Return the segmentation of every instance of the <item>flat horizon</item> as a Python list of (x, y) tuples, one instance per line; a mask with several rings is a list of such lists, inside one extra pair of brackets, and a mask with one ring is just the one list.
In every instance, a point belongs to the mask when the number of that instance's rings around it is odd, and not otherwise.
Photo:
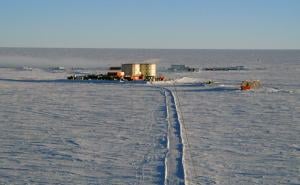
[(0, 46), (0, 48), (13, 48), (32, 49), (122, 49), (127, 50), (125, 49), (143, 50), (300, 50), (300, 48), (129, 48), (131, 47), (125, 48), (108, 48), (102, 47), (104, 48), (98, 47), (42, 47), (28, 46), (24, 47), (14, 46)]

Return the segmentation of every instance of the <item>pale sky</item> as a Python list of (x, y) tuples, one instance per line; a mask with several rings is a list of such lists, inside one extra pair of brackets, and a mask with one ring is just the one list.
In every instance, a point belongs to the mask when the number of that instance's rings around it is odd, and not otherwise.
[(190, 49), (300, 49), (300, 0), (295, 0), (0, 0), (0, 47), (56, 47), (79, 48), (167, 48)]

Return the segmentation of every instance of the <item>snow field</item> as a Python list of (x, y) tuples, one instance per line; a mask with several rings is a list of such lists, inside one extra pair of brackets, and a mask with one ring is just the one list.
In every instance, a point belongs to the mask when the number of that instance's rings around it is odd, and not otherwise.
[[(175, 141), (179, 137), (170, 138), (177, 135), (169, 129), (177, 116), (181, 125), (183, 117), (185, 129), (180, 129), (183, 146), (183, 159), (185, 184), (219, 184), (223, 185), (284, 184), (300, 184), (299, 126), (300, 118), (299, 51), (255, 50), (130, 50), (32, 49), (23, 49), (1, 48), (0, 52), (1, 65), (5, 67), (13, 64), (33, 66), (32, 71), (22, 71), (9, 68), (0, 68), (0, 180), (0, 184), (163, 184), (168, 182), (164, 179), (176, 180), (176, 165), (165, 165), (174, 159), (166, 154), (169, 150), (175, 157), (179, 150), (172, 150), (171, 141)], [(163, 91), (150, 90), (142, 85), (134, 84), (74, 83), (58, 80), (67, 78), (68, 73), (52, 73), (42, 70), (51, 66), (79, 67), (103, 69), (126, 62), (146, 60), (150, 58), (160, 58), (159, 67), (167, 68), (172, 64), (184, 64), (197, 67), (230, 66), (243, 65), (251, 70), (245, 71), (229, 71), (189, 73), (162, 73), (174, 80), (157, 84), (174, 91), (172, 83), (176, 82), (176, 92), (177, 108), (173, 105), (171, 95), (166, 97)], [(245, 79), (259, 79), (264, 87), (256, 91), (243, 92), (239, 91), (239, 84)], [(203, 86), (200, 82), (211, 80), (219, 83), (210, 86)]]
[(225, 88), (213, 88), (194, 86), (177, 86), (177, 95), (180, 99), (181, 109), (185, 119), (186, 126), (186, 130), (190, 143), (189, 151), (193, 158), (185, 161), (188, 169), (194, 166), (196, 174), (189, 183), (194, 184), (277, 184), (299, 184), (299, 168), (300, 164), (299, 147), (298, 142), (300, 141), (299, 132), (299, 116), (300, 100), (298, 94), (284, 91), (269, 91), (267, 87), (257, 91), (242, 92), (237, 89)]
[(164, 164), (166, 149), (167, 126), (164, 99), (160, 91), (139, 85), (82, 84), (64, 83), (38, 83), (0, 82), (5, 88), (0, 90), (1, 106), (0, 115), (1, 119), (0, 132), (1, 139), (0, 164), (0, 182), (6, 184), (16, 184), (25, 183), (38, 184), (42, 183), (59, 184), (164, 184)]

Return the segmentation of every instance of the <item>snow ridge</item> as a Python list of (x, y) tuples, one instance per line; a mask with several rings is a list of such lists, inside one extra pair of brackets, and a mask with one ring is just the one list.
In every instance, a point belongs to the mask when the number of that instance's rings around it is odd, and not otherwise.
[(183, 136), (184, 135), (183, 126), (181, 120), (181, 116), (179, 112), (178, 113), (179, 108), (178, 106), (177, 99), (175, 97), (177, 96), (175, 96), (173, 91), (169, 90), (172, 97), (174, 101), (174, 104), (176, 109), (178, 122), (180, 126), (180, 139), (182, 143), (182, 159), (181, 157), (182, 162), (184, 179), (185, 184), (188, 185), (189, 183), (187, 177), (188, 176), (187, 173), (187, 166), (185, 161), (186, 157), (186, 142)]
[(170, 147), (169, 128), (170, 130), (169, 114), (170, 116), (168, 104), (169, 103), (167, 98), (167, 94), (165, 90), (164, 92), (165, 99), (166, 111), (166, 119), (168, 120), (168, 124), (167, 131), (168, 129), (167, 140), (167, 153), (165, 159), (165, 170), (164, 185), (167, 185), (168, 173), (168, 158), (167, 156), (169, 155)]
[(184, 185), (185, 183), (185, 175), (183, 155), (183, 147), (181, 135), (182, 135), (181, 130), (181, 126), (179, 114), (177, 110), (176, 102), (175, 97), (172, 92), (172, 91), (166, 88), (161, 88), (164, 92), (166, 107), (166, 111), (167, 115), (166, 118), (168, 122), (167, 148), (168, 150), (165, 160), (165, 179), (164, 184), (167, 185), (174, 185), (172, 184)]

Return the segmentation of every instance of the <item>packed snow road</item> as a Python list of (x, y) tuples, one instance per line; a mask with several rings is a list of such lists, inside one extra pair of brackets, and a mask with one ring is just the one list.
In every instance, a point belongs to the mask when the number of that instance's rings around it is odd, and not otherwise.
[(184, 177), (183, 154), (183, 148), (181, 135), (181, 131), (180, 127), (181, 127), (178, 113), (176, 105), (175, 98), (173, 94), (170, 90), (166, 88), (162, 88), (165, 94), (166, 106), (168, 125), (168, 134), (167, 138), (168, 142), (167, 146), (168, 150), (165, 161), (165, 185), (176, 185), (176, 184), (180, 185), (184, 184)]

